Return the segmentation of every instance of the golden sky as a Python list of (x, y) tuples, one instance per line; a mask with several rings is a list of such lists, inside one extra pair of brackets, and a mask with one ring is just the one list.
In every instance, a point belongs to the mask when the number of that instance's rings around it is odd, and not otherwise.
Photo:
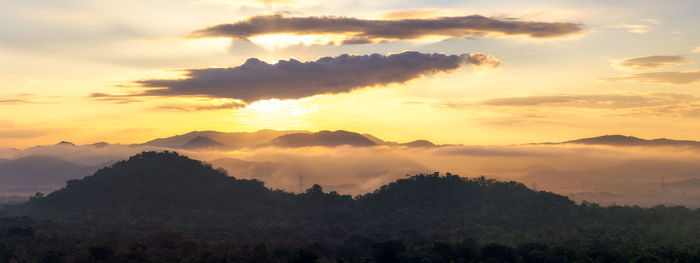
[(664, 137), (700, 140), (700, 46), (698, 1), (553, 1), (390, 1), (238, 0), (100, 1), (66, 0), (28, 1), (3, 1), (0, 19), (0, 146), (20, 148), (66, 140), (81, 144), (97, 142), (134, 143), (196, 130), (253, 131), (262, 129), (347, 130), (371, 134), (393, 142), (427, 138), (435, 142), (483, 145), (557, 141), (608, 134), (623, 134), (649, 138)]

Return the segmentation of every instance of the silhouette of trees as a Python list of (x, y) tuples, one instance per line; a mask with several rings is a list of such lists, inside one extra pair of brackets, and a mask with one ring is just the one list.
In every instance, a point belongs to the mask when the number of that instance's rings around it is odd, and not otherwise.
[(355, 197), (324, 191), (320, 185), (314, 185), (300, 195), (267, 189), (261, 181), (236, 179), (203, 163), (172, 152), (145, 152), (105, 168), (83, 179), (69, 181), (65, 188), (23, 204), (5, 207), (0, 216), (0, 262), (26, 261), (31, 262), (171, 262), (175, 261), (206, 262), (555, 262), (623, 262), (661, 260), (672, 262), (700, 262), (700, 211), (679, 207), (604, 207), (590, 203), (578, 205), (565, 197), (545, 192), (535, 192), (518, 183), (496, 181), (482, 177), (471, 179), (451, 174), (421, 174), (401, 179), (383, 186), (371, 193)]

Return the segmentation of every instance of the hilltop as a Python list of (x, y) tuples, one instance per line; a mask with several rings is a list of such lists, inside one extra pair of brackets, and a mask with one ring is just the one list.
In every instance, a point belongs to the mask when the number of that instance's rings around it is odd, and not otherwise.
[[(450, 174), (443, 176), (437, 174), (412, 176), (386, 185), (371, 193), (354, 197), (325, 192), (317, 184), (300, 195), (266, 188), (262, 181), (237, 179), (202, 162), (171, 152), (145, 152), (100, 170), (84, 179), (68, 181), (67, 186), (44, 197), (34, 198), (26, 204), (5, 211), (10, 214), (52, 218), (67, 223), (80, 223), (82, 227), (97, 228), (106, 225), (117, 225), (124, 229), (135, 231), (151, 224), (159, 229), (217, 236), (243, 235), (251, 238), (264, 237), (282, 231), (300, 238), (314, 239), (327, 235), (330, 226), (339, 225), (349, 235), (367, 232), (394, 236), (407, 229), (414, 229), (422, 234), (433, 233), (453, 235), (460, 229), (469, 228), (478, 237), (499, 239), (505, 233), (519, 233), (537, 237), (554, 224), (565, 228), (600, 211), (576, 204), (567, 198), (553, 193), (532, 191), (520, 183), (495, 181), (483, 178), (469, 179)], [(84, 221), (84, 214), (91, 214), (89, 224)], [(495, 226), (501, 230), (483, 232)], [(163, 220), (169, 221), (168, 225), (162, 225)]]
[[(454, 228), (465, 227), (464, 222), (490, 222), (485, 219), (495, 214), (521, 219), (516, 221), (500, 221), (499, 227), (525, 232), (525, 226), (541, 225), (545, 222), (563, 222), (569, 211), (578, 207), (565, 197), (549, 193), (532, 191), (521, 184), (510, 182), (499, 182), (482, 178), (467, 179), (454, 175), (421, 175), (409, 177), (384, 186), (374, 192), (356, 197), (324, 192), (320, 186), (314, 186), (301, 195), (267, 189), (262, 182), (255, 180), (241, 180), (214, 169), (209, 165), (172, 152), (145, 152), (100, 170), (93, 175), (77, 180), (69, 180), (66, 187), (41, 198), (36, 198), (17, 208), (12, 213), (65, 220), (69, 222), (80, 222), (83, 214), (89, 213), (97, 225), (106, 224), (118, 224), (131, 229), (137, 222), (167, 220), (182, 229), (198, 232), (203, 229), (218, 229), (222, 233), (252, 232), (252, 226), (264, 221), (300, 236), (323, 235), (329, 226), (340, 224), (349, 231), (368, 231), (391, 234), (403, 228), (412, 226), (434, 231), (450, 231)], [(314, 227), (308, 230), (307, 222), (316, 222)], [(382, 227), (390, 221), (395, 227)], [(225, 226), (232, 224), (238, 226), (232, 229)], [(425, 213), (431, 214), (425, 217), (415, 216)], [(190, 222), (210, 222), (205, 225)]]
[(360, 146), (358, 147), (378, 145), (376, 143), (361, 134), (347, 131), (337, 130), (339, 131), (322, 131), (315, 133), (296, 133), (284, 135), (273, 139), (268, 145), (282, 147), (295, 147), (318, 146), (334, 147), (341, 145)]
[[(9, 236), (0, 238), (0, 250), (5, 258), (18, 255), (14, 250), (6, 250), (4, 240), (13, 248), (22, 247), (34, 262), (47, 258), (64, 258), (69, 262), (121, 260), (126, 262), (175, 261), (186, 259), (199, 262), (249, 261), (254, 262), (313, 262), (319, 257), (355, 262), (361, 257), (375, 258), (377, 262), (401, 262), (387, 259), (403, 255), (417, 260), (428, 255), (437, 261), (442, 257), (475, 261), (516, 262), (515, 257), (531, 258), (522, 262), (542, 262), (546, 258), (560, 258), (553, 261), (628, 261), (650, 253), (657, 255), (673, 254), (672, 258), (691, 263), (692, 250), (684, 248), (700, 245), (700, 211), (681, 208), (602, 207), (586, 203), (578, 205), (565, 197), (551, 193), (531, 190), (519, 183), (494, 181), (483, 177), (469, 179), (450, 174), (423, 174), (407, 177), (385, 185), (371, 193), (354, 197), (324, 191), (321, 186), (314, 185), (300, 195), (266, 188), (262, 181), (237, 179), (204, 163), (173, 152), (143, 152), (98, 171), (83, 179), (68, 181), (67, 186), (46, 196), (37, 195), (27, 203), (5, 207), (0, 213), (0, 231)], [(667, 252), (646, 249), (664, 246)], [(511, 245), (522, 244), (512, 248), (501, 244)]]

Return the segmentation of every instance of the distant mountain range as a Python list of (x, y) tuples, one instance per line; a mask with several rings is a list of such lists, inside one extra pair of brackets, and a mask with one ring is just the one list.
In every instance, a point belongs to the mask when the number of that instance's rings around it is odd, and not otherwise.
[(288, 131), (263, 130), (255, 132), (236, 132), (228, 133), (212, 131), (196, 131), (181, 135), (164, 138), (155, 139), (140, 145), (144, 145), (177, 149), (200, 150), (202, 149), (219, 150), (228, 150), (244, 148), (267, 147), (277, 147), (290, 148), (315, 146), (332, 147), (344, 145), (359, 147), (363, 147), (381, 145), (415, 147), (434, 147), (438, 146), (427, 140), (418, 140), (406, 143), (399, 143), (382, 140), (370, 134), (362, 134), (343, 130), (331, 131), (326, 130), (317, 132), (301, 131)]
[(603, 136), (593, 137), (554, 143), (539, 143), (542, 144), (574, 144), (597, 145), (624, 146), (679, 146), (700, 147), (700, 142), (689, 140), (677, 140), (662, 138), (648, 140), (632, 136), (618, 135), (605, 135)]
[[(288, 148), (293, 147), (323, 146), (330, 147), (345, 145), (360, 147), (382, 145), (393, 146), (422, 147), (458, 146), (462, 144), (446, 144), (438, 145), (426, 140), (421, 139), (403, 143), (386, 141), (367, 133), (362, 134), (343, 130), (330, 131), (326, 130), (314, 132), (299, 130), (262, 130), (254, 132), (229, 132), (207, 131), (194, 131), (184, 134), (150, 140), (144, 143), (121, 145), (104, 142), (82, 145), (77, 145), (68, 141), (62, 141), (54, 145), (42, 145), (32, 147), (24, 151), (30, 151), (54, 147), (65, 147), (88, 146), (101, 148), (112, 145), (117, 145), (130, 147), (141, 146), (149, 146), (176, 149), (199, 150), (205, 149), (224, 150), (275, 146)], [(550, 145), (573, 144), (623, 146), (665, 146), (688, 147), (700, 147), (700, 141), (686, 140), (677, 140), (664, 138), (650, 139), (643, 139), (638, 137), (621, 135), (605, 135), (601, 136), (558, 142), (531, 143), (528, 145)], [(7, 148), (2, 148), (9, 153), (16, 153), (22, 150)]]
[(12, 160), (0, 160), (0, 191), (9, 191), (7, 190), (17, 191), (21, 189), (26, 189), (30, 192), (32, 188), (51, 188), (56, 189), (65, 185), (66, 180), (82, 178), (96, 171), (100, 167), (88, 166), (74, 163), (57, 157), (38, 155), (33, 155)]
[(176, 149), (180, 148), (210, 146), (222, 148), (248, 148), (255, 147), (268, 142), (280, 136), (296, 133), (309, 133), (305, 131), (295, 131), (262, 130), (255, 132), (229, 132), (207, 131), (195, 131), (180, 135), (170, 137), (155, 139), (142, 144), (143, 145), (153, 146)]

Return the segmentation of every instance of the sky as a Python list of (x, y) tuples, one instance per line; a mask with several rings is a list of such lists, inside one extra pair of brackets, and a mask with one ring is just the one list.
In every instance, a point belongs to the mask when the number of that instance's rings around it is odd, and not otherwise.
[(104, 141), (111, 143), (135, 143), (196, 130), (253, 131), (264, 129), (295, 130), (347, 130), (371, 134), (390, 141), (428, 139), (437, 143), (458, 143), (472, 145), (496, 145), (565, 140), (609, 134), (700, 140), (700, 67), (699, 2), (692, 0), (647, 1), (555, 0), (424, 1), (206, 0), (98, 1), (76, 0), (0, 0), (0, 133), (0, 146), (22, 148), (65, 140), (80, 144)]

